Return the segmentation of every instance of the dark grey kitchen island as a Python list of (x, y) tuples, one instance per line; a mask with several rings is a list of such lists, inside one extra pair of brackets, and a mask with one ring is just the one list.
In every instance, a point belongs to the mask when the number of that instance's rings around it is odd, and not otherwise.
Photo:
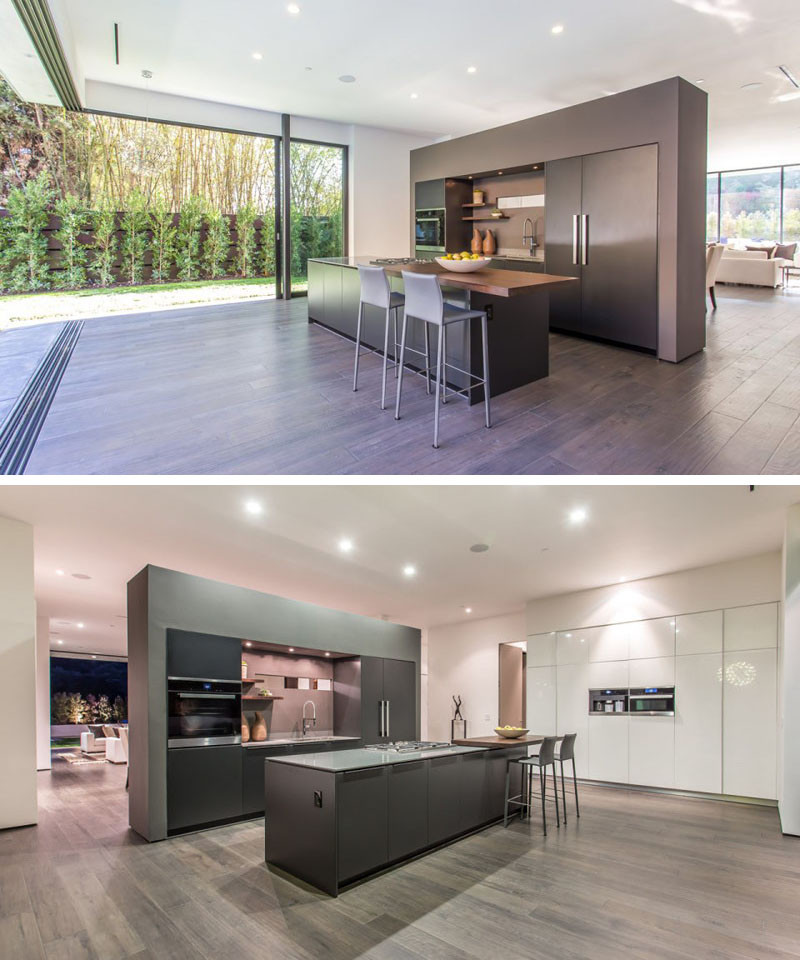
[[(270, 788), (266, 791), (265, 836), (265, 861), (335, 896), (342, 887), (384, 868), (466, 835), (503, 817), (507, 760), (524, 756), (528, 748), (486, 749), (446, 745), (406, 752), (362, 748), (301, 756), (269, 758), (265, 765)], [(520, 767), (512, 765), (511, 794), (520, 793)]]
[[(377, 257), (361, 256), (308, 260), (308, 319), (350, 339), (355, 339), (360, 293), (358, 265), (381, 265), (386, 270), (392, 290), (403, 292), (402, 270), (438, 274), (445, 299), (469, 309), (487, 311), (489, 315), (490, 367), (491, 394), (496, 396), (547, 376), (549, 371), (550, 290), (579, 284), (575, 278), (514, 270), (485, 268), (470, 274), (450, 273), (433, 261), (397, 262)], [(461, 390), (468, 386), (468, 378), (453, 368), (482, 377), (480, 321), (452, 325), (447, 337), (448, 386)], [(361, 339), (365, 346), (382, 353), (384, 340), (385, 314), (378, 308), (366, 305)], [(406, 348), (418, 351), (407, 356), (408, 366), (424, 368), (424, 323), (415, 320), (409, 323)], [(470, 391), (469, 403), (483, 402), (483, 386)], [(436, 358), (436, 330), (431, 335), (431, 358)]]

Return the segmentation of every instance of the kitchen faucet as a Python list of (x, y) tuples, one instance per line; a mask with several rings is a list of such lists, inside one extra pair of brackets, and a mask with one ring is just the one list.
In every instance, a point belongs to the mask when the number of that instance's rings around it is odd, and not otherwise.
[[(309, 726), (314, 727), (316, 726), (316, 708), (314, 702), (308, 699), (303, 705), (302, 712), (302, 734), (304, 737), (307, 733)], [(312, 707), (312, 717), (308, 718), (306, 716), (306, 707), (309, 703)]]
[[(523, 227), (523, 233), (522, 240), (523, 244), (529, 244), (529, 252), (532, 257), (536, 246), (536, 236), (534, 224), (530, 217), (526, 217)], [(530, 225), (530, 232), (528, 232), (528, 225)]]

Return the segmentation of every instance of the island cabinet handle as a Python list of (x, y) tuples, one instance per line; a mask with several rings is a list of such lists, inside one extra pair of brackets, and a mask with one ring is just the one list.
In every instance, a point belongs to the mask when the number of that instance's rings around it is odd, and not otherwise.
[(385, 703), (386, 732), (385, 733), (386, 737), (390, 736), (390, 702), (388, 699)]
[(575, 214), (573, 217), (573, 257), (572, 261), (573, 265), (578, 265), (579, 231), (579, 215)]
[(581, 218), (582, 222), (582, 228), (581, 232), (582, 236), (582, 245), (581, 264), (585, 266), (588, 264), (588, 236), (589, 218), (587, 214), (583, 214)]

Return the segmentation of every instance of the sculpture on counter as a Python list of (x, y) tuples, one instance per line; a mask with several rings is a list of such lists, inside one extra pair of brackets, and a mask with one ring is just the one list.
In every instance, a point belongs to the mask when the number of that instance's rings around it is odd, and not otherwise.
[(481, 232), (476, 226), (473, 231), (473, 235), (471, 243), (471, 253), (481, 253), (483, 248), (483, 242)]
[(265, 719), (263, 715), (260, 711), (255, 711), (254, 716), (254, 722), (251, 731), (251, 739), (255, 742), (267, 740), (267, 729)]
[(462, 699), (459, 694), (457, 697), (453, 696), (452, 698), (455, 705), (455, 710), (454, 719), (463, 720), (460, 710), (462, 702)]
[(495, 254), (497, 249), (496, 242), (492, 229), (487, 229), (485, 235), (483, 242), (483, 253), (489, 255)]
[(466, 722), (461, 713), (462, 697), (459, 695), (451, 697), (455, 706), (455, 712), (451, 722), (451, 742), (466, 738)]
[(247, 719), (246, 714), (242, 713), (241, 722), (241, 731), (242, 743), (249, 742), (250, 738), (250, 727)]

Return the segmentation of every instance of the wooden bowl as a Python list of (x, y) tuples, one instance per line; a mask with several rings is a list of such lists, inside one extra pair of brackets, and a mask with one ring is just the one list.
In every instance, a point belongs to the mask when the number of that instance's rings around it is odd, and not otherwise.
[(509, 739), (516, 739), (525, 735), (529, 732), (529, 728), (517, 728), (507, 729), (500, 727), (495, 728), (495, 733), (499, 736)]
[(476, 272), (489, 264), (492, 258), (484, 256), (476, 260), (446, 260), (440, 257), (435, 258), (438, 264), (451, 272), (468, 273)]

